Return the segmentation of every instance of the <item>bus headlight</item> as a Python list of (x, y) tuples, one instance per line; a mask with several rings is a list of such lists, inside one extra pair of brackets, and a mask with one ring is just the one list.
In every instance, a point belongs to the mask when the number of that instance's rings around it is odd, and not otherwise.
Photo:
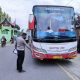
[(77, 46), (73, 47), (68, 50), (68, 52), (75, 51), (77, 50)]
[(34, 50), (39, 51), (37, 52), (47, 53), (47, 51), (43, 49), (35, 47), (34, 46)]

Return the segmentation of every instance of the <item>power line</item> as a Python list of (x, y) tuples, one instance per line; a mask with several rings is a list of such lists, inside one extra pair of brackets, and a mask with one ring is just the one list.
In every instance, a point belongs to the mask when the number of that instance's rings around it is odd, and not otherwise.
[[(75, 8), (76, 5), (77, 7), (76, 2), (78, 1), (73, 2), (75, 1), (73, 0), (71, 0), (67, 3), (65, 4), (68, 5), (72, 3)], [(77, 10), (75, 11), (80, 11), (80, 7), (79, 7), (75, 9)], [(80, 3), (79, 0), (78, 3)], [(74, 5), (73, 3), (74, 2)]]
[(71, 0), (65, 5), (69, 5), (73, 0)]

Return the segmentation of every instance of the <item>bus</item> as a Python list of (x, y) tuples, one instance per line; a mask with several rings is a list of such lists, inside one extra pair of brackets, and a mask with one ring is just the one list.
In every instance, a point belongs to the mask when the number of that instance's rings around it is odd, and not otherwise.
[(29, 23), (28, 21), (29, 27), (30, 32), (31, 30), (31, 36), (30, 34), (31, 38), (30, 40), (31, 44), (30, 42), (32, 53), (32, 57), (35, 58), (42, 60), (47, 59), (72, 59), (76, 57), (77, 55), (77, 37), (76, 37), (77, 35), (75, 29), (75, 20), (74, 15), (75, 17), (74, 9), (73, 7), (67, 6), (61, 6), (45, 5), (37, 5), (33, 6), (33, 11), (32, 9), (33, 14), (30, 14), (29, 17)]

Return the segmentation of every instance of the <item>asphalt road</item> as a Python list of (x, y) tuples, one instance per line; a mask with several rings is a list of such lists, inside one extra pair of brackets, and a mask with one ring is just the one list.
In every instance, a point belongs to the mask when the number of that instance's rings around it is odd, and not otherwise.
[(41, 61), (39, 60), (33, 59), (29, 50), (27, 48), (26, 50), (25, 61), (24, 59), (23, 69), (27, 71), (23, 73), (21, 73), (17, 72), (16, 69), (16, 63), (17, 55), (12, 52), (14, 48), (14, 45), (7, 45), (6, 47), (2, 48), (0, 46), (0, 80), (75, 80), (71, 74), (66, 71), (67, 70), (60, 65), (62, 65), (66, 66), (67, 65), (71, 65), (71, 62), (67, 60), (45, 60)]

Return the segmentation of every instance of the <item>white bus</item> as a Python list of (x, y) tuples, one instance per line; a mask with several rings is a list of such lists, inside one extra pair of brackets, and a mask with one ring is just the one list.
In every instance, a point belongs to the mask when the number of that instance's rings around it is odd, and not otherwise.
[(32, 39), (31, 43), (32, 55), (34, 58), (37, 58), (41, 60), (46, 59), (71, 59), (76, 57), (77, 53), (77, 41), (75, 28), (74, 19), (75, 21), (74, 17), (75, 13), (74, 15), (74, 8), (72, 7), (63, 6), (59, 6), (43, 5), (37, 5), (33, 6), (33, 14), (30, 14), (29, 19), (29, 30), (31, 30), (31, 41)]

